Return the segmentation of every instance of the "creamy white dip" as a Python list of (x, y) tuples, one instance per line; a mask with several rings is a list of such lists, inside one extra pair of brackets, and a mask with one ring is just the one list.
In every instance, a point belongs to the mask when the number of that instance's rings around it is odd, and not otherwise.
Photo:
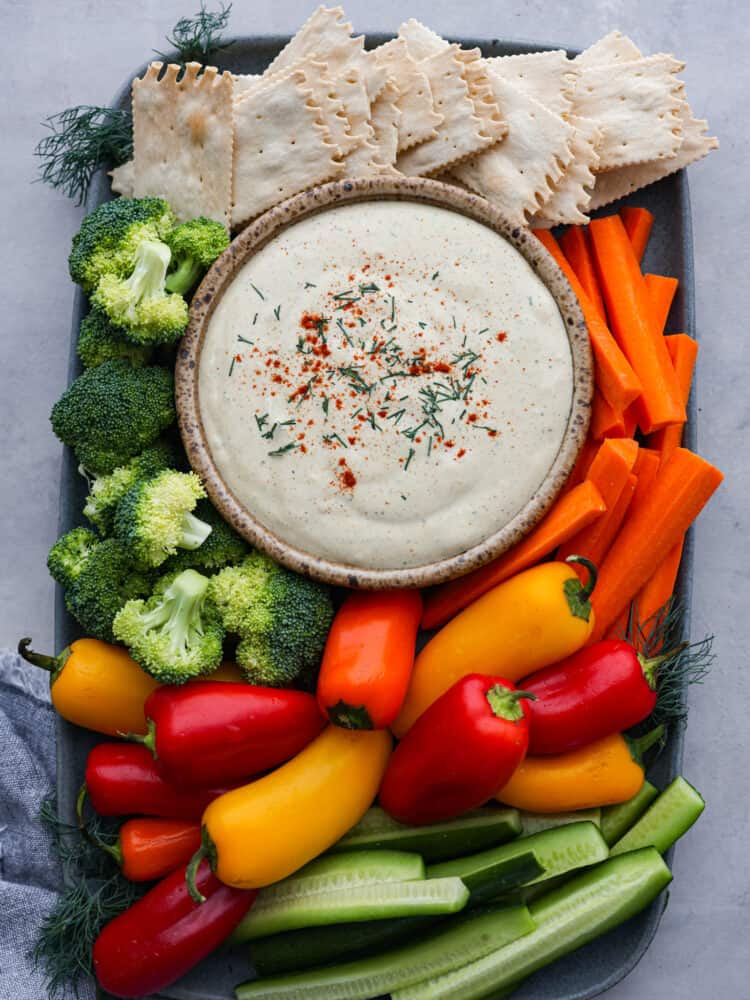
[(362, 568), (393, 569), (417, 566), (462, 552), (505, 525), (535, 493), (555, 459), (565, 430), (572, 401), (572, 360), (564, 323), (552, 296), (519, 252), (489, 228), (450, 210), (410, 202), (382, 201), (340, 206), (298, 222), (268, 243), (240, 270), (218, 304), (207, 330), (199, 370), (199, 405), (212, 458), (234, 495), (267, 527), (305, 552)]

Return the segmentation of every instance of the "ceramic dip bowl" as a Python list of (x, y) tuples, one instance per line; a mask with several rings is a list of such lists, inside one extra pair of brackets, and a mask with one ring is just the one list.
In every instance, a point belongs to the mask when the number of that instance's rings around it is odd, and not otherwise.
[(249, 542), (289, 568), (336, 585), (367, 588), (422, 587), (442, 582), (481, 566), (519, 542), (545, 514), (568, 477), (587, 432), (593, 388), (593, 365), (586, 328), (575, 296), (556, 263), (528, 229), (511, 225), (485, 200), (462, 189), (426, 179), (378, 177), (338, 181), (306, 191), (262, 215), (241, 232), (208, 273), (192, 300), (190, 324), (179, 350), (175, 384), (180, 427), (189, 460), (221, 514)]

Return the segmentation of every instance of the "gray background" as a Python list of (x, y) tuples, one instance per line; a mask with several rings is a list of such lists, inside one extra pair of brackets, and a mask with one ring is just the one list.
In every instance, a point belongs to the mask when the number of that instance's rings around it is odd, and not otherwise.
[[(698, 523), (692, 637), (715, 632), (717, 663), (706, 686), (693, 689), (684, 773), (708, 798), (708, 812), (678, 848), (670, 903), (655, 944), (632, 975), (609, 994), (614, 1000), (681, 1000), (685, 998), (750, 999), (750, 951), (747, 922), (750, 887), (746, 852), (750, 809), (750, 725), (750, 670), (746, 654), (748, 580), (746, 431), (750, 423), (747, 346), (748, 288), (747, 109), (749, 27), (744, 4), (720, 0), (531, 2), (350, 0), (346, 8), (357, 30), (395, 31), (403, 18), (414, 15), (442, 34), (542, 40), (582, 48), (615, 27), (631, 35), (646, 52), (671, 51), (688, 63), (684, 74), (691, 103), (721, 140), (721, 150), (690, 170), (695, 242), (698, 334), (701, 344), (698, 374), (700, 452), (724, 470), (727, 480)], [(32, 634), (38, 649), (52, 648), (54, 591), (45, 569), (45, 555), (55, 536), (61, 448), (47, 425), (50, 407), (65, 387), (72, 291), (65, 264), (70, 241), (81, 212), (61, 196), (32, 182), (37, 167), (31, 153), (45, 115), (77, 103), (106, 103), (134, 67), (144, 61), (179, 17), (198, 7), (197, 0), (121, 0), (103, 4), (91, 0), (0, 0), (0, 63), (3, 67), (0, 184), (2, 324), (0, 495), (3, 571), (0, 577), (0, 645), (14, 645), (19, 635)], [(292, 33), (311, 12), (314, 0), (236, 0), (231, 22), (232, 33)]]

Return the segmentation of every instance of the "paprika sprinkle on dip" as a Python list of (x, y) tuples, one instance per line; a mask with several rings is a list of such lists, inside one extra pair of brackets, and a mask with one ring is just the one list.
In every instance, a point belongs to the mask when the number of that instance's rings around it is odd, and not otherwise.
[(567, 423), (572, 397), (572, 366), (567, 335), (554, 299), (523, 257), (493, 230), (452, 211), (416, 203), (374, 202), (335, 208), (300, 221), (271, 240), (246, 263), (215, 308), (204, 342), (199, 381), (202, 419), (215, 463), (232, 491), (267, 526), (311, 554), (372, 568), (404, 568), (462, 552), (508, 522), (536, 491), (556, 456)]

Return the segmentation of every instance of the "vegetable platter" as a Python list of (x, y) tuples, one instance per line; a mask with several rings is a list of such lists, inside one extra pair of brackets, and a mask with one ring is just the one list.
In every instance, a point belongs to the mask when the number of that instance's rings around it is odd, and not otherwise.
[[(80, 474), (81, 448), (86, 443), (65, 437), (75, 405), (64, 399), (53, 414), (53, 429), (77, 449), (65, 449), (60, 494), (60, 536), (83, 524), (82, 509), (103, 533), (114, 530), (110, 553), (125, 542), (136, 546), (146, 575), (171, 556), (173, 573), (148, 605), (157, 624), (141, 628), (142, 602), (130, 599), (100, 633), (101, 617), (95, 604), (94, 625), (88, 631), (126, 644), (150, 678), (120, 649), (109, 646), (99, 666), (69, 608), (80, 618), (75, 593), (92, 594), (76, 582), (91, 556), (76, 550), (101, 544), (89, 531), (53, 547), (49, 568), (70, 593), (57, 588), (55, 633), (57, 651), (75, 645), (53, 675), (53, 700), (59, 712), (56, 756), (58, 756), (58, 822), (62, 823), (61, 841), (75, 854), (78, 825), (94, 848), (103, 847), (133, 883), (167, 875), (145, 898), (98, 934), (93, 959), (100, 983), (121, 997), (141, 995), (151, 988), (166, 1000), (243, 1000), (255, 997), (370, 997), (391, 992), (395, 1000), (425, 1000), (434, 997), (519, 996), (519, 1000), (585, 1000), (609, 989), (634, 967), (651, 943), (666, 904), (664, 889), (671, 876), (659, 852), (670, 864), (674, 841), (695, 821), (703, 808), (701, 797), (680, 777), (688, 683), (702, 677), (709, 646), (699, 644), (693, 670), (678, 658), (689, 636), (693, 541), (692, 527), (686, 534), (668, 623), (671, 642), (683, 641), (660, 659), (673, 662), (677, 672), (667, 677), (668, 706), (657, 701), (652, 671), (659, 671), (660, 661), (645, 656), (664, 652), (659, 643), (636, 658), (632, 649), (613, 643), (581, 649), (588, 641), (617, 638), (616, 626), (623, 626), (614, 580), (622, 580), (607, 563), (609, 591), (604, 591), (612, 606), (592, 635), (590, 591), (596, 587), (596, 567), (634, 522), (622, 518), (643, 474), (641, 506), (636, 509), (643, 520), (644, 502), (659, 467), (657, 437), (649, 437), (642, 465), (633, 470), (634, 455), (640, 452), (629, 431), (623, 437), (605, 431), (588, 440), (589, 464), (566, 488), (598, 498), (600, 518), (612, 529), (607, 542), (576, 527), (549, 545), (544, 520), (529, 535), (534, 555), (519, 567), (512, 549), (509, 562), (515, 568), (502, 577), (502, 557), (464, 577), (465, 584), (451, 582), (426, 594), (423, 628), (416, 634), (423, 599), (405, 591), (351, 598), (342, 591), (333, 596), (338, 609), (331, 630), (330, 598), (310, 598), (328, 634), (317, 683), (317, 701), (305, 691), (284, 690), (294, 685), (311, 690), (310, 663), (291, 679), (274, 674), (270, 643), (264, 654), (250, 648), (252, 628), (258, 628), (252, 598), (239, 613), (236, 592), (255, 586), (255, 602), (274, 572), (260, 553), (237, 565), (244, 553), (221, 535), (217, 546), (235, 554), (214, 563), (214, 548), (204, 562), (179, 561), (192, 556), (213, 529), (189, 513), (203, 494), (194, 476), (167, 470), (163, 453), (118, 494), (115, 513), (95, 510), (94, 490)], [(641, 308), (618, 301), (619, 282), (613, 277), (620, 262), (638, 255), (638, 224), (653, 224), (641, 270), (677, 278), (653, 280), (666, 283), (666, 331), (682, 330), (688, 337), (671, 339), (675, 352), (695, 337), (690, 202), (685, 171), (680, 170), (593, 214), (592, 244), (613, 328), (622, 327), (629, 310), (652, 328), (657, 291), (644, 292)], [(668, 436), (675, 448), (680, 424), (677, 407), (687, 403), (681, 446), (693, 450), (696, 437), (695, 391), (687, 401), (686, 377), (680, 381), (678, 357), (660, 344), (647, 350), (664, 352), (665, 393), (658, 393), (659, 375), (649, 384), (624, 361), (610, 370), (610, 387), (632, 376), (634, 386), (618, 416), (624, 424), (636, 411), (639, 426)], [(189, 256), (184, 275), (179, 264), (166, 281), (161, 314), (136, 311), (127, 305), (128, 287), (105, 260), (102, 277), (75, 277), (112, 323), (140, 337), (155, 321), (162, 337), (165, 322), (184, 330), (181, 274), (194, 283)], [(171, 600), (175, 623), (179, 602), (197, 601), (200, 653), (179, 654), (189, 664), (191, 655), (211, 657), (207, 670), (195, 659), (193, 672), (180, 676), (181, 665), (171, 665), (168, 642), (162, 649), (146, 640), (147, 631), (171, 627), (158, 618)], [(288, 38), (241, 37), (219, 48), (221, 67), (251, 82), (287, 46)], [(548, 624), (523, 668), (524, 645), (502, 651), (491, 628), (518, 622), (525, 613), (530, 636), (534, 612), (519, 610), (528, 594), (547, 592), (549, 614), (560, 619)], [(532, 215), (531, 226), (570, 279), (594, 342), (591, 289), (599, 289), (595, 277), (589, 286), (574, 263), (576, 231), (588, 247), (588, 238), (578, 226), (561, 237), (565, 256), (549, 231), (535, 228), (545, 217)], [(170, 252), (180, 260), (180, 239), (193, 240), (192, 231), (175, 237), (174, 220), (158, 236), (138, 236), (133, 260), (143, 276), (151, 268), (165, 276)], [(181, 515), (183, 536), (170, 550), (154, 529), (153, 508), (164, 502), (172, 486), (195, 491), (189, 498), (177, 501), (178, 520)], [(717, 487), (721, 475), (707, 463), (661, 444), (662, 465), (702, 477), (701, 501)], [(208, 674), (220, 661), (225, 630), (242, 638), (235, 656), (253, 685), (277, 685), (240, 688), (237, 668), (221, 666), (215, 679), (223, 683), (158, 688)], [(607, 765), (623, 784), (606, 792), (577, 780), (576, 753), (620, 761)], [(460, 40), (463, 49), (477, 49), (485, 59), (555, 50), (551, 45), (475, 39)], [(183, 927), (184, 941), (161, 956), (162, 968), (137, 943), (139, 935), (169, 940), (169, 924), (189, 915), (193, 932)], [(638, 584), (627, 578), (622, 584), (635, 597), (701, 509), (697, 499), (688, 502), (692, 517), (678, 510), (680, 529)], [(111, 200), (110, 177), (101, 169), (94, 172), (84, 201), (87, 214)], [(81, 353), (75, 346), (88, 301), (80, 288), (76, 291), (69, 378), (78, 379)], [(217, 735), (236, 728), (233, 714), (248, 707), (241, 764)], [(106, 824), (83, 826), (89, 806), (101, 816), (139, 815), (121, 827), (116, 842)], [(116, 441), (99, 451), (82, 451), (105, 477), (118, 463)], [(669, 724), (660, 751), (642, 763), (639, 750), (645, 753), (665, 733), (664, 725), (632, 730), (627, 741), (620, 733), (648, 719), (652, 726), (663, 717)], [(543, 783), (565, 785), (564, 771), (553, 770), (567, 766), (573, 804), (565, 804), (565, 794), (544, 801)], [(121, 798), (110, 777), (120, 771), (140, 799), (137, 807)], [(139, 837), (163, 838), (161, 862), (155, 853), (139, 860)], [(421, 46), (448, 45), (417, 22), (407, 22)], [(209, 618), (199, 623), (205, 587), (209, 585), (193, 567), (209, 572), (225, 566), (210, 582)], [(597, 490), (618, 467), (621, 484), (606, 505)], [(602, 388), (593, 419), (606, 425), (606, 408), (618, 417)], [(601, 699), (590, 703), (588, 716), (576, 702), (575, 684), (590, 685), (585, 697)], [(674, 97), (676, 117), (680, 98), (668, 76), (678, 71), (673, 59), (661, 82)], [(53, 670), (55, 663), (28, 650), (28, 640), (21, 640), (26, 659)], [(100, 266), (79, 243), (78, 272)], [(112, 738), (129, 737), (130, 743), (101, 743), (100, 735), (72, 724), (63, 715)], [(378, 688), (377, 647), (392, 670)], [(113, 107), (127, 111), (130, 101), (130, 82), (113, 101)], [(405, 916), (408, 942), (391, 962), (381, 951), (402, 944)], [(421, 651), (437, 635), (429, 654), (420, 653), (415, 670), (407, 653), (414, 646)], [(379, 790), (380, 813), (368, 814), (361, 826), (356, 825)], [(326, 318), (312, 317), (327, 354)], [(180, 743), (180, 726), (195, 729), (192, 748)], [(321, 349), (315, 335), (296, 350), (304, 355)], [(393, 36), (368, 35), (367, 49), (385, 45)], [(388, 623), (389, 633), (367, 630), (379, 614)], [(464, 648), (469, 659), (456, 670), (452, 650)], [(350, 936), (355, 942), (355, 960), (337, 972), (337, 963), (347, 962)], [(594, 696), (598, 677), (621, 678)], [(350, 663), (351, 649), (367, 650), (356, 670)], [(258, 434), (273, 438), (275, 428), (257, 420)], [(198, 14), (225, 27), (228, 8), (219, 15)], [(133, 584), (135, 597), (147, 594), (145, 576)], [(330, 963), (285, 981), (284, 973)], [(446, 790), (438, 772), (452, 770), (453, 784)], [(249, 941), (262, 978), (257, 982), (246, 942)], [(138, 994), (131, 966), (139, 966), (143, 985)], [(480, 70), (467, 68), (478, 55), (465, 54), (467, 79)], [(625, 154), (610, 145), (610, 168)], [(412, 375), (430, 372), (423, 354)], [(253, 679), (250, 656), (260, 663), (261, 679)], [(608, 506), (625, 501), (619, 521)], [(164, 420), (145, 442), (148, 446), (168, 423)], [(375, 284), (360, 286), (361, 294), (381, 291)], [(494, 811), (474, 811), (493, 797)], [(389, 727), (400, 741), (392, 756)], [(534, 565), (557, 549), (557, 561)], [(272, 78), (269, 86), (279, 88), (290, 77)], [(682, 101), (682, 112), (689, 133), (689, 106)], [(652, 168), (659, 156), (675, 156), (674, 150), (652, 154)], [(282, 455), (299, 445), (288, 445), (267, 454)], [(72, 679), (81, 671), (77, 704)], [(157, 87), (156, 75), (147, 69), (148, 87)], [(646, 288), (636, 262), (636, 288)], [(358, 629), (360, 647), (346, 646)], [(381, 810), (408, 825), (408, 834)], [(251, 760), (253, 774), (262, 776), (246, 785)], [(148, 698), (147, 728), (140, 707)], [(105, 531), (95, 517), (112, 518)], [(111, 703), (102, 694), (107, 683), (112, 687)], [(282, 734), (278, 720), (284, 715), (289, 728)], [(498, 840), (489, 839), (483, 824), (497, 833)], [(79, 696), (89, 682), (88, 704)], [(434, 630), (459, 613), (443, 632)], [(562, 956), (547, 970), (543, 966), (555, 956)], [(203, 86), (192, 69), (191, 84)], [(151, 340), (148, 345), (170, 343), (170, 339)], [(650, 66), (671, 57), (654, 56)], [(617, 239), (623, 240), (624, 253), (616, 250)], [(274, 828), (271, 815), (284, 817)], [(507, 338), (505, 331), (495, 337), (502, 344)], [(322, 642), (313, 665), (321, 662)], [(640, 169), (638, 154), (629, 163)], [(446, 744), (433, 739), (440, 730)], [(283, 973), (277, 980), (265, 978), (272, 973)], [(649, 407), (661, 407), (661, 419)]]

